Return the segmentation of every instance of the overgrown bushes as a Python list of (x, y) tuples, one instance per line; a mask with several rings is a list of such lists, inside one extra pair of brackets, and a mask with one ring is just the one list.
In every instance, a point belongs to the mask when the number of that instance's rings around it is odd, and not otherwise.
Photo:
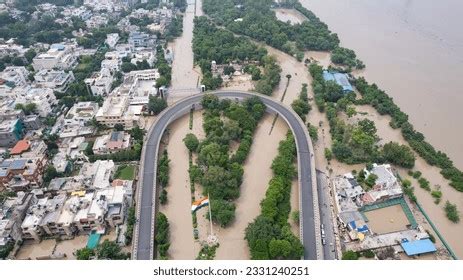
[(447, 218), (454, 223), (458, 223), (460, 221), (459, 212), (456, 205), (451, 203), (448, 201), (447, 200), (444, 209), (446, 213)]
[(160, 195), (159, 199), (161, 204), (166, 204), (167, 202), (167, 192), (166, 187), (168, 186), (169, 180), (169, 173), (170, 167), (169, 165), (170, 161), (167, 150), (164, 150), (163, 154), (160, 158), (158, 163), (157, 178), (158, 183), (161, 188)]
[(306, 121), (306, 116), (309, 112), (311, 109), (311, 107), (309, 103), (307, 91), (307, 84), (303, 83), (302, 88), (298, 98), (293, 101), (291, 105), (293, 110), (299, 115), (304, 122)]
[(167, 218), (162, 212), (158, 212), (156, 215), (156, 232), (155, 241), (158, 254), (160, 259), (167, 259), (167, 254), (168, 250), (170, 247), (170, 234), (169, 223)]
[(135, 211), (135, 207), (133, 206), (128, 209), (127, 220), (127, 226), (125, 234), (125, 244), (127, 245), (131, 244), (133, 236), (133, 232), (135, 223), (136, 222)]

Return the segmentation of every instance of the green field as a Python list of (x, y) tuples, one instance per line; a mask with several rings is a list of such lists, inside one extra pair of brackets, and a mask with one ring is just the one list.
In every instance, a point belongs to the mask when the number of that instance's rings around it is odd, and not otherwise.
[(135, 176), (135, 168), (137, 168), (133, 165), (122, 165), (120, 166), (119, 166), (116, 172), (114, 177), (115, 179), (130, 180), (134, 180)]

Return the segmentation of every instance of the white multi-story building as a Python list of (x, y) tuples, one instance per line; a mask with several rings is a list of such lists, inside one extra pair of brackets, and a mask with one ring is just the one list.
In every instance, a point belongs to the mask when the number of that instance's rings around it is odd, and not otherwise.
[(105, 42), (110, 48), (114, 48), (118, 42), (120, 38), (118, 33), (109, 33), (111, 34), (107, 34), (107, 38), (106, 38)]
[(130, 129), (139, 124), (140, 118), (140, 112), (134, 111), (129, 106), (129, 97), (126, 95), (112, 95), (105, 99), (102, 107), (101, 107), (96, 115), (96, 120), (101, 123), (109, 127), (113, 127), (117, 124), (123, 125), (125, 129)]
[(98, 103), (94, 102), (80, 102), (76, 104), (69, 110), (64, 119), (65, 126), (73, 126), (84, 127), (97, 113), (99, 108)]
[(37, 113), (42, 117), (46, 117), (50, 113), (52, 112), (52, 107), (58, 103), (52, 89), (46, 88), (38, 88), (27, 86), (28, 87), (15, 88), (14, 92), (16, 97), (15, 102), (17, 104), (27, 104), (32, 103), (36, 104)]
[(108, 18), (104, 16), (100, 15), (93, 15), (92, 17), (85, 21), (87, 28), (92, 29), (101, 28), (99, 27), (105, 26), (108, 22)]
[(54, 91), (61, 92), (66, 92), (67, 86), (75, 80), (74, 76), (72, 71), (66, 72), (62, 70), (53, 70), (41, 69), (38, 73), (34, 75), (35, 82), (38, 87), (47, 88), (53, 89)]
[(60, 213), (66, 199), (66, 195), (62, 194), (52, 198), (46, 197), (38, 200), (29, 207), (27, 214), (21, 225), (22, 233), (22, 238), (28, 240), (33, 239), (31, 240), (40, 241), (43, 235), (54, 235), (58, 234), (58, 229), (56, 226)]
[(8, 55), (16, 55), (20, 57), (24, 56), (25, 52), (27, 52), (27, 49), (26, 49), (21, 45), (14, 44), (14, 42), (8, 42), (5, 44), (0, 44), (0, 57), (2, 57)]
[(11, 83), (14, 83), (15, 86), (23, 86), (27, 85), (29, 72), (24, 66), (7, 66), (4, 71), (0, 73), (0, 78)]
[(156, 87), (156, 81), (160, 76), (160, 75), (157, 69), (148, 69), (146, 70), (132, 71), (125, 75), (124, 81), (122, 85), (115, 91), (117, 95), (125, 95), (129, 96), (129, 105), (147, 105), (149, 101), (149, 97), (155, 95), (159, 92)]
[(112, 52), (108, 52), (105, 54), (105, 58), (101, 63), (101, 68), (104, 69), (104, 68), (109, 69), (112, 73), (119, 71), (120, 67), (122, 63), (122, 56), (116, 51)]
[(47, 52), (39, 54), (33, 59), (33, 64), (34, 70), (39, 71), (43, 69), (47, 69), (49, 70), (56, 69), (54, 68), (64, 70), (72, 68), (77, 62), (77, 57), (75, 54), (75, 49), (77, 48), (77, 44), (53, 44)]
[(137, 64), (137, 62), (143, 62), (145, 59), (151, 67), (155, 65), (154, 64), (156, 60), (156, 54), (154, 50), (150, 49), (141, 49), (143, 50), (138, 50), (133, 56), (131, 60), (132, 65), (133, 64)]
[(111, 90), (112, 83), (114, 79), (113, 76), (108, 68), (102, 68), (100, 71), (93, 74), (91, 78), (85, 79), (85, 83), (89, 86), (91, 90), (93, 95), (97, 95), (104, 96), (109, 94)]
[(102, 189), (110, 187), (110, 180), (115, 170), (115, 163), (111, 160), (98, 160), (93, 163), (84, 163), (80, 171), (80, 175), (84, 178), (86, 178), (86, 183), (90, 189)]
[(156, 43), (156, 36), (152, 35), (142, 32), (131, 32), (128, 39), (128, 43), (132, 45), (135, 48), (144, 47), (142, 48), (150, 47), (154, 47)]

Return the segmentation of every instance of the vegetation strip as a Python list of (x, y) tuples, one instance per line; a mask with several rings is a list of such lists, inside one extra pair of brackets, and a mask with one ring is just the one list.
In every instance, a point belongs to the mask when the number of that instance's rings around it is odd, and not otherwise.
[(261, 213), (253, 222), (249, 224), (245, 231), (245, 239), (247, 240), (251, 255), (251, 259), (300, 259), (304, 252), (303, 247), (299, 239), (292, 233), (288, 221), (291, 209), (290, 201), (290, 197), (292, 182), (297, 173), (294, 163), (296, 155), (296, 145), (292, 134), (288, 133), (286, 140), (281, 141), (278, 150), (279, 153), (272, 163), (272, 169), (274, 176), (270, 181), (265, 197), (261, 202)]
[[(265, 112), (265, 106), (258, 97), (246, 99), (242, 104), (225, 99), (220, 101), (216, 95), (207, 94), (203, 97), (202, 104), (204, 111), (204, 118), (203, 127), (207, 137), (199, 143), (196, 136), (188, 134), (183, 141), (191, 153), (198, 152), (197, 164), (190, 166), (190, 182), (200, 182), (203, 187), (203, 196), (209, 196), (212, 210), (212, 219), (223, 227), (229, 225), (235, 217), (235, 205), (232, 201), (239, 197), (243, 173), (243, 164), (251, 150), (253, 132)], [(230, 156), (230, 145), (232, 141), (239, 142), (238, 150)]]

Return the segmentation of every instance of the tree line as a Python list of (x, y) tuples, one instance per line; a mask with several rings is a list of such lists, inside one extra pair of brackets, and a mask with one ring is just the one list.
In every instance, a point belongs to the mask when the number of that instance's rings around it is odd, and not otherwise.
[(422, 157), (429, 164), (441, 168), (441, 174), (450, 181), (450, 185), (459, 191), (463, 191), (463, 172), (456, 167), (446, 153), (435, 149), (431, 144), (427, 142), (423, 134), (415, 130), (413, 126), (408, 120), (408, 115), (402, 111), (384, 91), (378, 88), (377, 84), (370, 84), (362, 77), (355, 80), (354, 84), (362, 96), (362, 98), (356, 103), (361, 104), (368, 104), (372, 106), (377, 110), (379, 114), (391, 116), (392, 120), (389, 125), (393, 128), (400, 128), (403, 136), (416, 153)]

